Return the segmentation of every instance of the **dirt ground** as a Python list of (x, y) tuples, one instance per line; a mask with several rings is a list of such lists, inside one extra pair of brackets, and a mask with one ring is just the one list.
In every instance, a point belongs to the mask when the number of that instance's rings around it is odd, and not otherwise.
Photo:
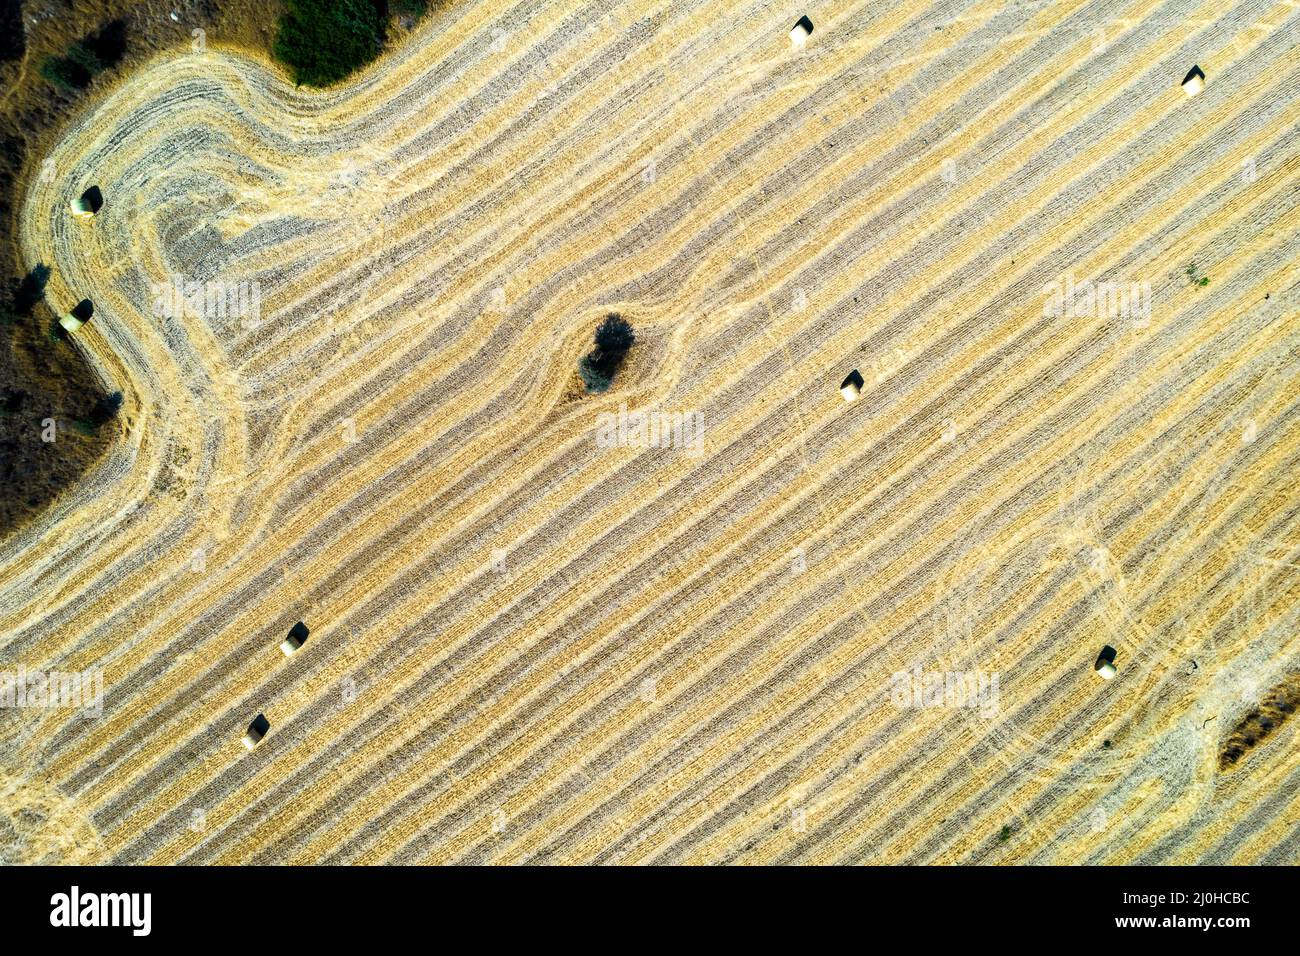
[[(57, 858), (75, 844), (116, 863), (1295, 863), (1300, 857), (1300, 727), (1286, 682), (1300, 662), (1300, 99), (1300, 8), (1265, 0), (817, 1), (808, 42), (791, 41), (792, 16), (764, 0), (464, 0), (338, 90), (298, 92), (262, 59), (222, 48), (160, 56), (118, 84), (42, 152), (77, 176), (28, 182), (19, 241), (26, 261), (50, 261), (53, 300), (95, 299), (96, 320), (77, 334), (90, 364), (124, 391), (123, 437), (72, 492), (0, 545), (0, 655), (35, 667), (102, 674), (102, 712), (0, 712), (0, 780), (15, 796), (0, 812), (56, 815), (53, 831), (12, 827), (24, 858)], [(608, 393), (573, 397), (574, 368), (611, 310), (633, 323), (638, 342)], [(258, 313), (156, 311), (153, 289), (171, 274), (259, 288)], [(663, 446), (639, 430), (602, 441), (603, 420), (655, 413), (702, 421), (700, 442)], [(92, 222), (71, 222), (67, 205), (92, 177), (110, 200)], [(278, 645), (299, 620), (312, 632), (291, 658)], [(271, 728), (251, 752), (239, 741), (258, 713)], [(1117, 650), (1112, 680), (1093, 670), (1103, 646)], [(1193, 63), (1207, 79), (1194, 97), (1180, 85)], [(856, 369), (861, 391), (846, 402), (839, 384)]]

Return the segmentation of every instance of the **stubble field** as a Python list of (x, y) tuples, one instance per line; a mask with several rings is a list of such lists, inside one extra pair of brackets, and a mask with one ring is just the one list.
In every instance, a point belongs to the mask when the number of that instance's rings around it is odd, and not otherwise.
[[(1300, 208), (1300, 7), (1272, 2), (849, 3), (483, 2), (455, 3), (356, 80), (324, 94), (296, 90), (263, 60), (214, 45), (157, 59), (85, 110), (51, 154), (59, 175), (34, 182), (23, 211), (26, 264), (49, 263), (51, 301), (96, 308), (73, 338), (108, 385), (124, 393), (125, 440), (35, 524), (0, 544), (0, 666), (104, 672), (103, 714), (27, 708), (0, 712), (0, 846), (9, 860), (152, 862), (1294, 863), (1300, 855), (1300, 721), (1285, 711), (1231, 763), (1220, 756), (1233, 730), (1299, 670)], [(700, 413), (702, 448), (601, 447), (596, 416), (621, 409)], [(259, 317), (157, 314), (157, 288), (170, 278), (257, 285)], [(575, 366), (608, 311), (630, 319), (639, 340), (608, 394), (576, 396)], [(1149, 313), (1051, 307), (1050, 283), (1146, 283)], [(897, 673), (998, 679), (983, 707), (899, 699)], [(106, 203), (92, 221), (73, 220), (67, 202), (97, 183)], [(311, 637), (290, 659), (276, 645), (302, 619)], [(272, 729), (251, 753), (239, 739), (260, 711)], [(1103, 644), (1118, 650), (1113, 681), (1092, 670)], [(815, 31), (802, 49), (787, 34), (805, 12)], [(1198, 97), (1179, 88), (1193, 64), (1207, 77)], [(855, 368), (865, 383), (847, 404), (838, 385)]]

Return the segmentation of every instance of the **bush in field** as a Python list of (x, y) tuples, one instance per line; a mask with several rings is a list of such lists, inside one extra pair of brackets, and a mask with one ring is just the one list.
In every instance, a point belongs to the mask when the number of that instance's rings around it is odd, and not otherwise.
[(391, 11), (394, 15), (410, 17), (411, 19), (418, 20), (427, 12), (428, 6), (427, 0), (392, 0), (389, 6)]
[(594, 338), (596, 347), (579, 362), (579, 374), (588, 393), (599, 393), (608, 390), (627, 353), (635, 341), (635, 336), (631, 325), (617, 313), (609, 313), (597, 328)]
[(29, 315), (37, 302), (41, 299), (50, 274), (49, 267), (38, 263), (14, 288), (11, 299), (11, 308), (14, 313), (21, 316)]
[(108, 24), (96, 33), (88, 35), (68, 48), (63, 56), (48, 56), (40, 65), (40, 72), (43, 77), (57, 86), (70, 91), (81, 90), (88, 86), (95, 75), (115, 65), (120, 61), (125, 52), (127, 39), (125, 20), (117, 20)]
[(595, 343), (602, 354), (620, 356), (631, 348), (635, 340), (635, 336), (631, 325), (617, 313), (610, 313), (602, 322), (595, 332)]
[(612, 383), (613, 373), (606, 366), (604, 361), (592, 353), (583, 357), (579, 364), (579, 373), (586, 391), (590, 393), (601, 393), (607, 391)]
[(336, 83), (374, 59), (379, 53), (383, 38), (383, 23), (379, 9), (373, 0), (287, 0), (287, 10), (280, 18), (273, 47), (274, 56), (289, 67), (297, 84), (324, 87)]
[(106, 66), (94, 51), (81, 42), (70, 47), (66, 58), (92, 76), (102, 71)]
[(92, 409), (89, 418), (90, 422), (96, 426), (104, 424), (116, 416), (120, 410), (124, 401), (122, 392), (117, 391), (100, 398)]
[(91, 79), (91, 74), (69, 57), (63, 56), (49, 56), (40, 64), (40, 73), (44, 78), (60, 88), (67, 90), (77, 90), (82, 89), (88, 85)]
[(77, 431), (87, 436), (94, 435), (100, 427), (115, 418), (123, 405), (123, 394), (118, 391), (108, 395), (102, 396), (93, 407), (87, 416), (73, 420), (73, 424)]

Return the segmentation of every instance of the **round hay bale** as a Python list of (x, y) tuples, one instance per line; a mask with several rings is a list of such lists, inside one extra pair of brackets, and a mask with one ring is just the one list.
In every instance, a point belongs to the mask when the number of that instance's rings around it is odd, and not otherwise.
[(71, 201), (70, 207), (74, 216), (85, 219), (93, 218), (103, 206), (103, 196), (98, 186), (91, 186), (80, 195)]
[(846, 402), (851, 402), (857, 399), (864, 384), (864, 381), (858, 369), (854, 369), (844, 380), (841, 384), (840, 389), (840, 393)]
[(789, 35), (793, 47), (798, 48), (805, 46), (813, 30), (813, 25), (810, 19), (805, 15), (800, 17), (791, 30)]
[(1189, 97), (1197, 95), (1204, 90), (1205, 82), (1205, 77), (1198, 65), (1194, 65), (1189, 71), (1183, 80), (1181, 86), (1183, 90)]
[(59, 322), (62, 327), (69, 332), (75, 332), (93, 316), (94, 310), (93, 303), (88, 299), (84, 299), (66, 313), (60, 316)]
[(292, 627), (284, 640), (280, 644), (280, 650), (286, 657), (290, 657), (300, 649), (306, 641), (310, 632), (304, 622), (299, 621)]

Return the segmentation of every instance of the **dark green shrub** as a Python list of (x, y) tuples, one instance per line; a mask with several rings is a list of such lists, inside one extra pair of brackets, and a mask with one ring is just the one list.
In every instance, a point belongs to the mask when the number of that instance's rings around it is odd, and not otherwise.
[(43, 77), (55, 85), (67, 90), (80, 90), (88, 86), (95, 75), (119, 62), (126, 51), (126, 24), (124, 20), (117, 20), (110, 23), (94, 34), (88, 35), (72, 45), (63, 56), (49, 56), (40, 64), (40, 72)]
[(76, 43), (69, 49), (66, 58), (81, 68), (88, 74), (92, 76), (100, 72), (105, 68), (104, 64), (94, 52), (82, 43)]
[(372, 61), (379, 54), (383, 37), (383, 25), (378, 6), (371, 0), (288, 0), (286, 13), (279, 20), (273, 51), (275, 57), (289, 67), (297, 84), (324, 87), (340, 81), (357, 69)]
[(123, 58), (127, 49), (127, 26), (125, 20), (120, 19), (108, 23), (95, 33), (84, 37), (74, 49), (69, 51), (69, 56), (86, 66), (93, 73), (116, 66)]
[(579, 373), (587, 393), (602, 393), (608, 390), (612, 383), (613, 373), (609, 370), (604, 362), (593, 353), (583, 357), (579, 364)]
[(123, 404), (123, 394), (118, 391), (102, 397), (97, 401), (88, 418), (91, 424), (97, 427), (107, 422), (116, 416)]
[(594, 338), (596, 347), (580, 361), (579, 372), (588, 393), (600, 393), (608, 390), (629, 349), (635, 341), (635, 335), (629, 323), (616, 313), (609, 313), (597, 329)]
[(123, 405), (123, 394), (118, 391), (101, 397), (86, 417), (74, 419), (73, 426), (80, 433), (89, 436), (96, 434), (98, 428), (110, 421), (117, 415)]
[(22, 3), (13, 2), (11, 3), (0, 3), (0, 63), (21, 59), (26, 49), (26, 43)]
[(609, 313), (597, 329), (595, 335), (595, 343), (603, 354), (612, 355), (620, 355), (630, 349), (635, 341), (635, 335), (630, 324), (617, 313)]

